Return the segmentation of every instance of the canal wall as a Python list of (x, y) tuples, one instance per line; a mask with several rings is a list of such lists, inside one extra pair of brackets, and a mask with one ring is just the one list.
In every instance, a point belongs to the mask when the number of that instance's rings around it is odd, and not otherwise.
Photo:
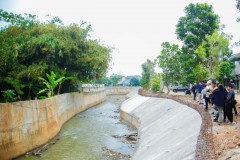
[(113, 87), (106, 87), (106, 94), (109, 95), (126, 95), (133, 91), (134, 90), (136, 90), (137, 93), (138, 87), (129, 87), (125, 86), (127, 87), (123, 86), (115, 86)]
[(106, 92), (105, 88), (82, 88), (81, 92), (69, 93), (56, 96), (46, 99), (40, 100), (22, 101), (11, 103), (0, 103), (0, 160), (10, 159), (16, 157), (45, 143), (57, 135), (61, 128), (64, 123), (76, 114), (85, 110), (95, 105), (104, 101), (106, 97)]
[(195, 153), (198, 135), (199, 135), (202, 121), (201, 116), (194, 110), (185, 105), (170, 99), (147, 97), (135, 94), (121, 105), (120, 112), (121, 118), (134, 126), (138, 129), (138, 138), (137, 147), (133, 156), (133, 160), (150, 159), (167, 159), (171, 160), (180, 159), (195, 159)]

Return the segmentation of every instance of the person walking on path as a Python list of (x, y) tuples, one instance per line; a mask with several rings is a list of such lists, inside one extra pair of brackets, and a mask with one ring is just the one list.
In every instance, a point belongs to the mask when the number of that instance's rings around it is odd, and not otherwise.
[(193, 88), (192, 86), (191, 91), (193, 92), (194, 98), (194, 102), (196, 100), (197, 88), (196, 83), (194, 83)]
[[(232, 87), (231, 91), (232, 89), (234, 93), (235, 85), (232, 79), (230, 80), (230, 84)], [(236, 107), (236, 104), (233, 104), (233, 107), (234, 111), (236, 117), (238, 114)]]
[(202, 104), (202, 94), (201, 93), (203, 88), (203, 84), (202, 81), (200, 81), (197, 87), (197, 89), (199, 94), (198, 99), (199, 97), (199, 104)]
[(235, 85), (232, 79), (230, 81), (231, 86), (232, 84), (232, 89), (234, 90), (235, 89)]
[(210, 92), (209, 88), (205, 85), (204, 84), (202, 92), (204, 101), (205, 109), (207, 112), (208, 108), (209, 100)]
[(233, 117), (232, 108), (233, 108), (235, 104), (234, 105), (235, 94), (231, 84), (230, 83), (227, 87), (228, 92), (229, 91), (227, 95), (226, 104), (226, 110), (225, 108), (226, 114), (227, 119), (228, 117), (229, 123), (230, 124), (234, 123), (233, 122)]
[(218, 111), (218, 124), (220, 125), (222, 123), (223, 117), (223, 109), (225, 102), (227, 93), (226, 92), (223, 86), (223, 85), (220, 84), (217, 89), (216, 88), (213, 92), (214, 100), (214, 109), (215, 107)]

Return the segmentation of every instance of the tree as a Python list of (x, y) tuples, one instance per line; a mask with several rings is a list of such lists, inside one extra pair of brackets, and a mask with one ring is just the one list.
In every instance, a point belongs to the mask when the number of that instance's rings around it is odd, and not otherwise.
[(182, 74), (181, 73), (180, 61), (179, 60), (178, 55), (180, 51), (178, 45), (172, 44), (172, 45), (168, 42), (163, 42), (161, 46), (162, 46), (162, 49), (160, 54), (157, 58), (156, 61), (158, 65), (162, 70), (163, 72), (162, 76), (163, 76), (164, 85), (166, 86), (168, 90), (167, 94), (169, 94), (170, 90), (168, 86), (172, 83), (174, 84), (179, 82)]
[(231, 67), (229, 62), (223, 61), (225, 62), (222, 62), (220, 63), (217, 77), (221, 82), (224, 82), (224, 79), (227, 78), (231, 78), (231, 74), (232, 72)]
[(147, 60), (147, 61), (141, 65), (142, 69), (142, 78), (140, 82), (141, 86), (145, 89), (149, 89), (151, 84), (150, 85), (151, 79), (152, 77), (155, 72), (154, 70), (155, 64), (154, 62), (148, 59)]
[[(204, 62), (204, 55), (200, 54), (199, 50), (197, 51), (196, 51), (201, 44), (207, 40), (205, 35), (212, 35), (215, 30), (219, 28), (219, 19), (218, 15), (214, 14), (212, 6), (205, 3), (203, 4), (194, 4), (190, 3), (185, 9), (185, 13), (186, 15), (180, 18), (177, 25), (176, 33), (178, 37), (178, 39), (182, 40), (184, 43), (181, 54), (180, 53), (179, 58), (181, 61), (181, 69), (182, 67), (184, 78), (185, 76), (185, 81), (191, 82), (196, 81), (200, 79), (199, 74), (197, 74), (193, 72), (199, 71), (200, 67), (202, 71), (202, 67)], [(201, 75), (202, 78), (205, 75)]]
[(20, 26), (25, 29), (32, 27), (35, 25), (36, 25), (40, 22), (37, 20), (37, 16), (35, 15), (25, 13), (25, 16), (23, 16), (20, 14), (9, 13), (0, 9), (0, 21), (4, 21), (8, 23), (11, 26)]
[(178, 22), (176, 32), (179, 39), (183, 41), (186, 46), (190, 49), (196, 49), (205, 39), (206, 41), (206, 35), (212, 35), (212, 34), (215, 30), (215, 29), (219, 28), (219, 19), (218, 15), (214, 14), (212, 6), (207, 4), (208, 3), (200, 4), (195, 4), (191, 3), (185, 8), (185, 12), (186, 16), (180, 18)]
[(131, 78), (130, 82), (130, 86), (140, 86), (140, 80), (139, 82), (138, 78), (134, 77), (132, 78)]
[(111, 85), (111, 81), (110, 78), (106, 77), (101, 78), (103, 79), (97, 80), (93, 83), (98, 84), (104, 84), (106, 86), (110, 86)]
[(206, 35), (206, 41), (201, 44), (195, 51), (195, 52), (197, 55), (201, 55), (202, 58), (205, 63), (203, 63), (204, 67), (208, 72), (210, 75), (210, 79), (215, 79), (216, 77), (216, 73), (218, 72), (220, 61), (227, 60), (231, 56), (229, 48), (229, 39), (226, 34), (222, 33), (220, 35), (218, 30), (214, 30), (216, 31), (211, 35)]
[[(106, 75), (111, 59), (110, 53), (112, 49), (97, 41), (89, 38), (89, 33), (91, 30), (91, 25), (84, 23), (79, 25), (75, 24), (64, 26), (60, 18), (59, 17), (55, 17), (47, 22), (41, 22), (37, 20), (37, 16), (30, 14), (25, 14), (25, 15), (10, 13), (0, 10), (0, 21), (5, 21), (8, 25), (0, 29), (0, 44), (1, 48), (0, 53), (0, 77), (1, 81), (0, 86), (0, 90), (14, 90), (21, 100), (32, 99), (38, 96), (39, 88), (44, 88), (38, 77), (45, 77), (46, 73), (52, 71), (56, 74), (62, 74), (66, 68), (68, 71), (64, 77), (76, 77), (76, 81), (69, 81), (59, 86), (62, 92), (70, 92), (76, 82), (85, 83), (90, 83), (95, 80), (101, 79)], [(19, 87), (4, 80), (6, 77), (10, 77), (20, 84), (21, 84), (20, 88), (23, 94), (19, 94)], [(2, 92), (0, 92), (0, 98), (3, 97)]]
[(155, 92), (158, 91), (160, 91), (161, 85), (161, 75), (157, 73), (156, 72), (153, 76), (151, 84), (151, 90)]
[(121, 80), (123, 76), (121, 75), (116, 74), (112, 74), (110, 77), (111, 85), (113, 86), (117, 86), (120, 81)]

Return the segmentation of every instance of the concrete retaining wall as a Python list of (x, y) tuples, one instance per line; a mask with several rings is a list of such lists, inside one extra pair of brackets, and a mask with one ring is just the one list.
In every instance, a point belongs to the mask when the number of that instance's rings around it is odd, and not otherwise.
[(106, 92), (104, 88), (92, 89), (88, 88), (79, 93), (72, 93), (64, 94), (52, 97), (47, 99), (41, 100), (23, 101), (11, 103), (0, 103), (0, 160), (10, 159), (16, 157), (45, 143), (55, 136), (60, 130), (63, 124), (72, 117), (76, 114), (85, 110), (105, 100), (106, 96)]
[(106, 87), (106, 91), (107, 95), (125, 95), (129, 93), (133, 90), (136, 89), (136, 90), (139, 88), (135, 87), (124, 87), (118, 86), (120, 87), (115, 86), (117, 87)]

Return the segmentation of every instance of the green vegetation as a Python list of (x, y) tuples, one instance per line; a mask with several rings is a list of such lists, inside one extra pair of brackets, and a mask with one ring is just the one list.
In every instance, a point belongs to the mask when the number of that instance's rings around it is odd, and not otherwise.
[(121, 75), (115, 74), (113, 74), (110, 76), (111, 86), (117, 86), (118, 84), (121, 80), (123, 76)]
[(135, 77), (133, 77), (130, 81), (130, 86), (140, 86), (140, 81)]
[(150, 90), (156, 92), (156, 91), (160, 91), (163, 86), (162, 85), (162, 81), (163, 79), (161, 74), (155, 73), (155, 69), (154, 69), (156, 65), (156, 60), (154, 61), (152, 61), (148, 59), (147, 60), (146, 62), (142, 64), (142, 78), (140, 82), (140, 86), (141, 85), (143, 89), (148, 90)]
[(94, 82), (96, 84), (104, 84), (106, 86), (140, 86), (140, 84), (139, 77), (137, 76), (129, 76), (125, 77), (121, 75), (119, 75), (115, 73), (114, 73), (109, 77), (105, 77), (101, 79)]
[(179, 59), (180, 50), (178, 46), (178, 45), (173, 44), (172, 46), (169, 42), (164, 42), (163, 44), (162, 42), (162, 47), (161, 54), (157, 57), (156, 62), (163, 72), (163, 77), (164, 85), (167, 86), (168, 92), (167, 95), (170, 91), (170, 89), (168, 87), (170, 84), (174, 84), (178, 83), (182, 75), (180, 66), (181, 67)]
[[(219, 33), (216, 29), (215, 32), (211, 35), (206, 35), (206, 41), (201, 44), (195, 51), (196, 54), (202, 56), (203, 66), (202, 68), (204, 68), (206, 72), (205, 78), (208, 74), (211, 80), (217, 77), (216, 73), (217, 73), (219, 69), (219, 65), (221, 61), (228, 61), (231, 55), (231, 51), (229, 49), (229, 38), (224, 34), (223, 33), (219, 34)], [(202, 79), (205, 77), (201, 77)]]
[(16, 99), (15, 95), (15, 91), (13, 90), (7, 90), (5, 91), (0, 91), (3, 93), (3, 97), (2, 101), (5, 102), (14, 102)]
[(228, 62), (232, 64), (229, 59), (232, 53), (229, 48), (229, 41), (232, 37), (222, 32), (220, 27), (219, 16), (214, 13), (211, 5), (205, 4), (189, 4), (185, 9), (186, 16), (180, 18), (178, 23), (176, 32), (178, 36), (178, 38), (184, 42), (181, 53), (179, 57), (181, 62), (181, 66), (182, 72), (184, 76), (182, 81), (189, 82), (194, 82), (206, 79), (216, 79), (219, 71), (219, 66), (220, 62), (224, 61)]
[(43, 82), (41, 83), (45, 85), (45, 88), (39, 91), (38, 94), (47, 93), (47, 97), (51, 97), (55, 95), (54, 92), (55, 88), (58, 87), (58, 92), (57, 90), (58, 95), (60, 93), (61, 85), (64, 81), (69, 80), (73, 79), (71, 78), (73, 77), (66, 77), (62, 76), (58, 77), (52, 70), (51, 73), (52, 74), (46, 74), (47, 79), (45, 79), (41, 77), (39, 77), (39, 80)]
[[(159, 55), (154, 61), (162, 70), (162, 78), (164, 85), (168, 87), (170, 84), (174, 85), (178, 85), (180, 84), (185, 85), (191, 82), (197, 82), (201, 80), (214, 79), (218, 79), (222, 82), (224, 78), (232, 78), (231, 71), (234, 67), (233, 60), (230, 60), (232, 53), (229, 47), (229, 42), (233, 36), (223, 33), (222, 30), (223, 26), (220, 26), (219, 16), (214, 13), (212, 6), (205, 3), (203, 4), (194, 4), (192, 3), (185, 7), (185, 16), (181, 17), (178, 22), (176, 26), (176, 32), (178, 39), (183, 42), (183, 46), (180, 49), (178, 45), (174, 44), (171, 45), (170, 42), (163, 42), (161, 51)], [(154, 64), (149, 60), (142, 65), (142, 76), (143, 78), (141, 84), (145, 89), (150, 89), (148, 84), (152, 83), (152, 75), (155, 75), (153, 68)], [(240, 4), (239, 0), (237, 2), (237, 8), (239, 9)], [(168, 91), (169, 94), (169, 88)]]
[(160, 91), (161, 87), (162, 87), (161, 84), (162, 79), (161, 74), (159, 74), (155, 73), (153, 76), (151, 83), (151, 90), (155, 92), (158, 91)]
[[(111, 49), (105, 46), (98, 41), (89, 38), (89, 33), (91, 30), (91, 25), (84, 23), (80, 25), (72, 24), (64, 26), (60, 18), (55, 17), (47, 22), (40, 22), (35, 15), (27, 14), (23, 15), (10, 13), (0, 10), (0, 21), (6, 22), (8, 25), (0, 29), (0, 44), (1, 48), (0, 53), (0, 91), (14, 90), (19, 100), (35, 99), (39, 96), (38, 92), (50, 96), (54, 95), (55, 88), (59, 88), (55, 91), (59, 94), (74, 91), (74, 87), (76, 83), (87, 83), (101, 79), (105, 76), (111, 59), (110, 54)], [(51, 79), (54, 72), (56, 83), (53, 89), (47, 83), (53, 85), (48, 76), (49, 72)], [(0, 92), (0, 101), (4, 102), (4, 97), (3, 92)], [(65, 81), (67, 77), (72, 77), (69, 81)]]
[(206, 55), (200, 54), (196, 50), (200, 46), (207, 40), (207, 35), (212, 35), (215, 30), (219, 28), (219, 19), (218, 15), (214, 14), (212, 6), (205, 3), (203, 4), (194, 4), (190, 3), (185, 9), (185, 13), (186, 15), (180, 18), (177, 24), (176, 35), (177, 33), (178, 38), (184, 42), (182, 49), (181, 55), (179, 57), (182, 63), (181, 65), (183, 73), (185, 80), (189, 82), (198, 81), (207, 76), (207, 74), (203, 68), (204, 60)]
[(232, 73), (231, 67), (229, 62), (224, 62), (226, 61), (222, 62), (221, 62), (219, 66), (218, 77), (218, 79), (222, 82), (220, 83), (224, 83), (224, 79), (231, 76), (231, 71)]
[(154, 62), (148, 59), (147, 60), (146, 62), (142, 64), (142, 78), (140, 82), (141, 86), (145, 89), (150, 89), (151, 84), (151, 80), (153, 75), (155, 72), (154, 70), (155, 64)]

